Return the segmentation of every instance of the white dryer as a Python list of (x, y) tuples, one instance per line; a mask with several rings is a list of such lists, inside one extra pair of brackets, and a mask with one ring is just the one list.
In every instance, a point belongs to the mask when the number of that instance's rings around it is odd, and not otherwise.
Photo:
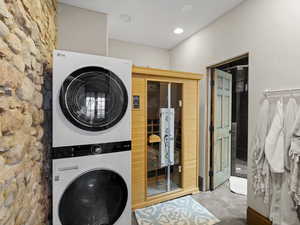
[(130, 61), (101, 56), (90, 55), (65, 51), (55, 50), (53, 56), (54, 60), (53, 65), (53, 147), (72, 146), (90, 144), (119, 142), (131, 140), (131, 76), (131, 69), (132, 65)]
[(106, 144), (56, 148), (53, 154), (53, 225), (86, 225), (90, 224), (105, 225), (131, 225), (131, 179), (130, 175), (131, 171), (130, 164), (131, 160), (130, 149), (130, 142), (126, 143), (116, 143)]

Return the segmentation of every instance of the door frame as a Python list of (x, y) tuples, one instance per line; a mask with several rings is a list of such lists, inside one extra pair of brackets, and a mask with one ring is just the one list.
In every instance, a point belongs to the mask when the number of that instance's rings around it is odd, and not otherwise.
[(215, 64), (211, 65), (207, 67), (206, 92), (206, 99), (205, 120), (205, 171), (205, 175), (203, 183), (203, 190), (212, 190), (213, 188), (211, 177), (212, 176), (213, 164), (213, 158), (211, 153), (213, 147), (212, 143), (213, 134), (210, 129), (211, 122), (212, 120), (213, 106), (212, 102), (213, 102), (212, 96), (213, 98), (213, 90), (211, 86), (211, 85), (213, 81), (214, 74), (214, 70), (218, 67), (238, 60), (248, 57), (249, 63), (250, 61), (250, 54), (248, 51), (247, 53), (228, 59)]

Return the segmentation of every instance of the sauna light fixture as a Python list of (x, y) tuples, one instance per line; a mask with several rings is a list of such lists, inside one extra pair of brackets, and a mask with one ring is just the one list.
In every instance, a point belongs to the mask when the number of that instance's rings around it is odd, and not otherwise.
[(184, 13), (188, 13), (192, 11), (193, 10), (193, 6), (188, 4), (186, 5), (184, 5), (182, 9), (183, 14)]
[(185, 31), (181, 28), (179, 27), (175, 29), (174, 29), (173, 33), (174, 31), (174, 34), (181, 34)]
[(126, 23), (130, 23), (132, 21), (132, 17), (130, 15), (126, 14), (121, 14), (120, 17), (121, 20)]

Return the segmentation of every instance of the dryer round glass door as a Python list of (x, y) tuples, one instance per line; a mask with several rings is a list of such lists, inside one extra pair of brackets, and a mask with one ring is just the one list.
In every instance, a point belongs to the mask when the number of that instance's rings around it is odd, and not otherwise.
[(119, 122), (125, 114), (128, 104), (128, 94), (124, 85), (120, 78), (112, 72), (106, 69), (98, 67), (85, 67), (74, 72), (65, 79), (60, 91), (60, 105), (64, 115), (74, 125), (82, 129), (90, 131), (99, 131), (107, 129), (113, 126)]
[(96, 171), (91, 171), (84, 174), (79, 177), (70, 184), (63, 194), (59, 204), (59, 217), (62, 225), (81, 225), (86, 224), (109, 225), (113, 225), (123, 213), (128, 199), (128, 193), (127, 186), (122, 177), (113, 171), (105, 170), (94, 170)]

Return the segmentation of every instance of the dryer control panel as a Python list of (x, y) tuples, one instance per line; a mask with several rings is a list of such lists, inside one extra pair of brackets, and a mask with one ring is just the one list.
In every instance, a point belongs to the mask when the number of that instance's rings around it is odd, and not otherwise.
[(77, 157), (92, 155), (104, 154), (111, 153), (126, 151), (130, 151), (131, 149), (131, 141), (126, 141), (122, 142), (107, 143), (99, 144), (88, 145), (72, 146), (68, 146), (62, 147), (52, 148), (52, 159), (66, 158)]

